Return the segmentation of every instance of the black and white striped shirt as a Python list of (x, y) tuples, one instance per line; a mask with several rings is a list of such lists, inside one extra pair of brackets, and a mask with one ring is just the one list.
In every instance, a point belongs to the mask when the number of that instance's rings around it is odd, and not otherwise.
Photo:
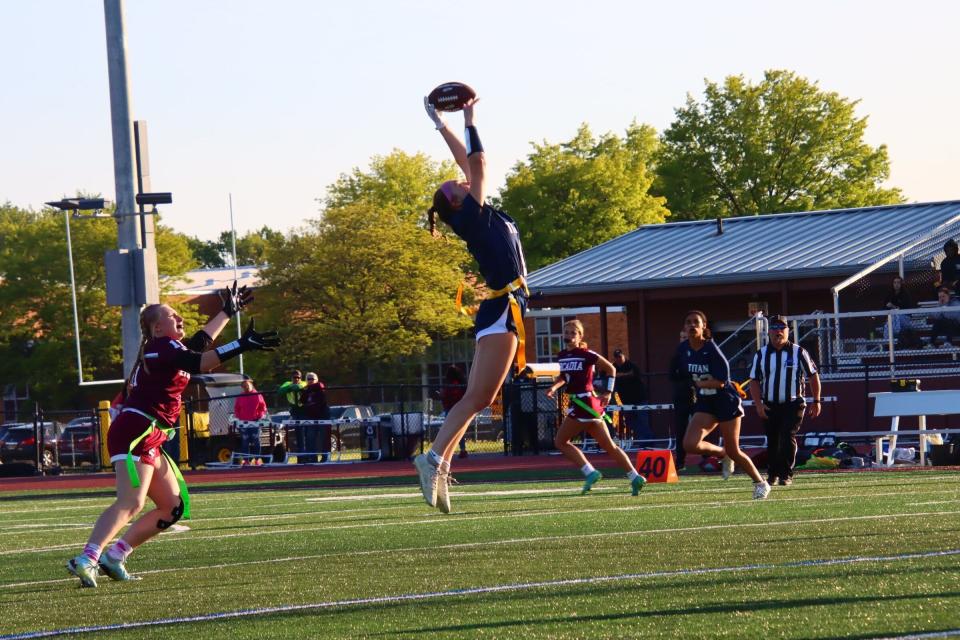
[(762, 401), (768, 404), (779, 404), (794, 401), (802, 397), (805, 379), (818, 373), (816, 366), (805, 349), (797, 344), (788, 342), (782, 349), (778, 350), (769, 345), (762, 347), (755, 355), (749, 377), (760, 386)]

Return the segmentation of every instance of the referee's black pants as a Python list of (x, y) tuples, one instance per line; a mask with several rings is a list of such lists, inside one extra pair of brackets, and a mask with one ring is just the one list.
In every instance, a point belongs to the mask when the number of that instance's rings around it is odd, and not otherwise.
[(772, 404), (764, 403), (766, 407), (767, 420), (762, 421), (767, 439), (768, 469), (768, 476), (773, 479), (781, 479), (792, 478), (797, 452), (797, 441), (796, 437), (801, 425), (805, 409), (805, 402), (801, 399), (793, 402)]

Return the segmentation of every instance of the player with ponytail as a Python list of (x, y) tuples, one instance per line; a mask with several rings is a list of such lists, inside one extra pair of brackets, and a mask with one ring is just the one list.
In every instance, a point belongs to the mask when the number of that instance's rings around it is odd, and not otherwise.
[(475, 415), (493, 402), (515, 359), (522, 364), (524, 356), (524, 335), (523, 318), (528, 295), (525, 279), (527, 274), (519, 233), (513, 220), (504, 212), (486, 203), (485, 154), (474, 119), (475, 96), (463, 106), (465, 129), (464, 142), (448, 128), (440, 114), (426, 97), (424, 102), (427, 113), (443, 137), (467, 180), (444, 182), (434, 194), (433, 205), (429, 211), (431, 232), (436, 234), (436, 216), (465, 241), (490, 292), (475, 312), (476, 349), (464, 396), (448, 413), (429, 451), (414, 460), (425, 501), (445, 513), (450, 511), (448, 488), (450, 463), (458, 443)]
[[(556, 355), (561, 373), (547, 392), (548, 397), (553, 398), (556, 392), (565, 385), (569, 400), (569, 407), (555, 438), (555, 445), (565, 457), (581, 470), (585, 478), (582, 493), (586, 494), (603, 475), (587, 461), (582, 451), (571, 443), (571, 439), (585, 431), (624, 469), (631, 484), (632, 495), (637, 496), (647, 480), (638, 473), (627, 455), (613, 440), (604, 422), (604, 412), (614, 388), (616, 370), (613, 364), (597, 353), (588, 349), (583, 339), (584, 329), (580, 321), (575, 319), (565, 322), (563, 328), (563, 337), (566, 347)], [(594, 368), (606, 376), (598, 396), (593, 386)]]
[[(107, 436), (107, 447), (116, 472), (117, 498), (99, 517), (82, 552), (68, 561), (67, 568), (86, 587), (96, 587), (99, 570), (115, 580), (133, 580), (125, 566), (126, 558), (133, 549), (183, 518), (189, 518), (190, 504), (185, 484), (177, 466), (161, 448), (179, 421), (182, 394), (192, 374), (211, 370), (232, 357), (251, 350), (270, 350), (281, 342), (274, 332), (257, 333), (252, 319), (241, 339), (211, 350), (212, 343), (236, 313), (252, 301), (251, 292), (234, 284), (220, 292), (223, 308), (194, 336), (184, 342), (183, 318), (167, 304), (152, 304), (143, 308), (140, 315), (142, 337), (137, 361), (126, 385), (127, 393), (122, 410), (110, 426)], [(124, 526), (142, 510), (148, 497), (156, 507), (143, 515), (104, 553), (104, 548)]]

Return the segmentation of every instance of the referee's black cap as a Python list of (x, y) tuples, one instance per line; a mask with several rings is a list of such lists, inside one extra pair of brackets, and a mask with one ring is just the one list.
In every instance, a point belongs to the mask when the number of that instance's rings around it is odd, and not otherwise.
[(780, 315), (775, 315), (769, 317), (768, 325), (769, 329), (779, 329), (788, 328), (787, 320), (784, 316)]

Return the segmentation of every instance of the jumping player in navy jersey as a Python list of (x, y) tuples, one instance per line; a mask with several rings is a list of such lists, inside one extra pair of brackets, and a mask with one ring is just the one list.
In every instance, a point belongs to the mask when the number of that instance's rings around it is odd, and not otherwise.
[[(739, 447), (740, 420), (744, 414), (739, 393), (731, 382), (729, 365), (723, 354), (711, 338), (706, 316), (703, 312), (695, 310), (687, 313), (684, 326), (688, 339), (680, 343), (675, 357), (681, 371), (687, 371), (697, 390), (697, 397), (683, 443), (686, 452), (709, 456), (723, 457), (723, 477), (728, 480), (736, 463), (754, 480), (754, 499), (764, 499), (769, 495), (770, 486), (762, 477), (751, 460)], [(723, 439), (723, 448), (705, 441), (706, 437), (718, 426)]]
[[(646, 483), (646, 479), (636, 471), (625, 452), (614, 443), (603, 421), (602, 416), (614, 387), (616, 370), (613, 364), (583, 344), (583, 324), (578, 320), (570, 320), (564, 324), (563, 335), (566, 348), (556, 355), (561, 372), (546, 394), (551, 399), (564, 384), (570, 399), (570, 405), (555, 438), (555, 444), (564, 456), (579, 468), (586, 478), (581, 493), (588, 493), (594, 484), (602, 478), (602, 474), (589, 463), (581, 450), (570, 443), (571, 439), (583, 431), (589, 433), (597, 442), (626, 472), (631, 484), (632, 495), (636, 496)], [(606, 375), (606, 385), (597, 396), (593, 386), (594, 368)]]
[[(240, 339), (212, 350), (212, 342), (236, 313), (253, 299), (245, 287), (238, 290), (235, 284), (222, 292), (223, 309), (189, 340), (184, 341), (183, 320), (171, 307), (163, 304), (148, 305), (141, 311), (140, 320), (142, 338), (138, 359), (128, 382), (129, 393), (118, 416), (110, 426), (107, 436), (108, 451), (116, 472), (117, 499), (99, 517), (83, 551), (67, 563), (67, 569), (79, 578), (83, 587), (97, 587), (98, 570), (119, 581), (135, 579), (126, 571), (125, 562), (132, 550), (189, 514), (189, 496), (179, 470), (160, 448), (179, 420), (182, 394), (192, 374), (211, 370), (232, 357), (251, 350), (270, 350), (280, 342), (275, 332), (258, 333), (252, 320)], [(148, 497), (156, 507), (142, 516), (104, 553), (102, 548), (143, 508)]]
[(417, 456), (414, 461), (425, 501), (445, 513), (450, 511), (448, 484), (450, 462), (457, 444), (475, 415), (493, 402), (513, 362), (523, 335), (523, 316), (527, 302), (526, 267), (517, 227), (509, 215), (486, 204), (485, 155), (474, 122), (475, 98), (463, 107), (465, 126), (465, 143), (447, 127), (441, 116), (425, 97), (424, 102), (427, 113), (440, 132), (466, 178), (464, 182), (452, 181), (444, 182), (435, 193), (430, 211), (431, 232), (436, 233), (435, 220), (436, 215), (464, 240), (491, 292), (480, 305), (475, 318), (476, 349), (464, 396), (449, 412), (429, 452)]

